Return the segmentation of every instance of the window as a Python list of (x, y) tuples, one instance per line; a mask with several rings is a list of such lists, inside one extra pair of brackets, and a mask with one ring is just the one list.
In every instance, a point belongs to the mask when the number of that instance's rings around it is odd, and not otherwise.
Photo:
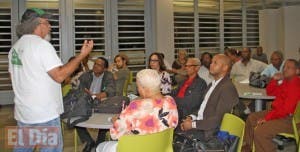
[(57, 0), (54, 0), (50, 1), (46, 1), (48, 2), (42, 1), (27, 1), (26, 3), (26, 7), (29, 8), (40, 8), (49, 13), (52, 15), (50, 21), (49, 19), (51, 26), (51, 40), (50, 42), (54, 47), (57, 52), (58, 56), (61, 56), (61, 49), (60, 44), (61, 46), (60, 39), (60, 29), (59, 25), (60, 21), (59, 16), (60, 16), (59, 9), (59, 1)]
[(202, 52), (219, 53), (220, 49), (220, 31), (219, 27), (220, 23), (219, 6), (219, 1), (213, 0), (211, 1), (200, 1), (198, 2), (199, 18), (199, 44), (200, 52)]
[(117, 15), (118, 19), (118, 46), (119, 52), (122, 52), (128, 55), (129, 59), (129, 63), (128, 65), (131, 70), (135, 73), (140, 70), (146, 68), (146, 62), (145, 37), (145, 27), (144, 4), (144, 0), (118, 0), (118, 11)]
[(75, 0), (74, 3), (74, 19), (73, 21), (75, 37), (74, 44), (75, 44), (74, 49), (76, 53), (80, 52), (80, 50), (84, 40), (88, 39), (92, 39), (94, 42), (94, 46), (93, 50), (92, 55), (93, 56), (105, 55), (105, 42), (104, 21), (104, 4), (103, 0), (84, 0), (86, 1), (79, 0)]
[(239, 1), (224, 0), (224, 46), (237, 48), (241, 48), (242, 46), (242, 19), (241, 2)]
[(247, 1), (246, 7), (247, 13), (247, 46), (250, 47), (257, 47), (259, 44), (259, 17), (258, 10), (262, 8), (260, 5), (260, 1)]
[(10, 82), (8, 70), (8, 53), (12, 45), (12, 33), (11, 26), (12, 28), (11, 19), (11, 5), (10, 1), (6, 0), (8, 1), (1, 1), (0, 4), (0, 91), (11, 90), (12, 90), (11, 82)]
[(177, 56), (178, 50), (183, 49), (187, 50), (189, 56), (195, 56), (195, 40), (194, 19), (194, 7), (193, 0), (189, 1), (183, 0), (175, 0), (173, 1), (174, 13), (174, 29), (175, 59)]

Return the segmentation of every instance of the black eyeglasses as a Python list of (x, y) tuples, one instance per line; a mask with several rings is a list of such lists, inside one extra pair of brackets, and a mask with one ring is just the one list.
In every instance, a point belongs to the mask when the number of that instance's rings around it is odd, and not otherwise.
[(194, 65), (184, 65), (185, 67), (198, 66), (200, 65), (196, 65), (192, 64)]

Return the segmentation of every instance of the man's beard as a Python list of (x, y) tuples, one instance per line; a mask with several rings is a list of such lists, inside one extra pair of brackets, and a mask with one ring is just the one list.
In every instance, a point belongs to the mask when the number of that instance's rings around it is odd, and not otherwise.
[(50, 42), (51, 40), (51, 34), (49, 33), (43, 38), (47, 41)]

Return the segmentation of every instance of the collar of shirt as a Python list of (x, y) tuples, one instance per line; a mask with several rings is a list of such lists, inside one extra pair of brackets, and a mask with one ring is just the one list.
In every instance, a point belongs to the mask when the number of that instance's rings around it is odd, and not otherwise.
[(102, 88), (101, 89), (102, 85), (102, 81), (104, 74), (103, 72), (100, 76), (97, 77), (93, 72), (93, 79), (92, 83), (90, 87), (90, 90), (93, 94), (100, 93)]
[(217, 80), (213, 80), (212, 82), (212, 86), (216, 86), (224, 77), (222, 77)]
[(203, 120), (204, 115), (204, 111), (206, 107), (208, 101), (213, 91), (218, 84), (223, 78), (222, 76), (220, 79), (212, 81), (212, 83), (209, 89), (205, 95), (204, 99), (201, 105), (200, 104), (200, 109), (199, 109), (197, 118), (195, 119), (199, 120)]
[(192, 83), (196, 76), (189, 78), (184, 82), (177, 95), (177, 97), (182, 98), (184, 97), (186, 90)]
[(104, 71), (100, 76), (97, 77), (93, 71), (93, 80), (94, 78), (98, 79), (102, 79), (104, 75)]

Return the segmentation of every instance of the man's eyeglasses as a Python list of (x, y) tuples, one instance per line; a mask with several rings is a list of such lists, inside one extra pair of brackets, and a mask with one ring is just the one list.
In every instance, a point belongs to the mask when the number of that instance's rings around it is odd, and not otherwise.
[(200, 65), (196, 65), (192, 64), (193, 65), (184, 65), (185, 67), (198, 66)]

